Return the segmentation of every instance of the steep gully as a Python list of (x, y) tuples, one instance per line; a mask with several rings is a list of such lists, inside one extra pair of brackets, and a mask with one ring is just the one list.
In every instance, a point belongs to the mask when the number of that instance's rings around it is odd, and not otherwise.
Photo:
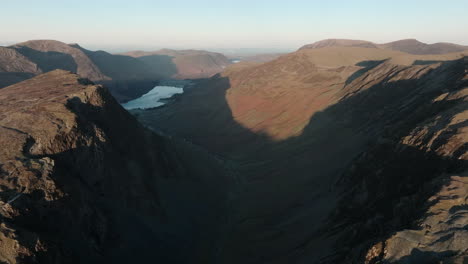
[[(462, 224), (457, 240), (450, 241), (458, 250), (443, 251), (441, 246), (430, 251), (422, 251), (416, 246), (424, 243), (435, 245), (442, 232), (431, 237), (434, 241), (423, 241), (425, 236), (419, 236), (419, 244), (400, 246), (408, 248), (391, 251), (393, 240), (386, 240), (401, 230), (412, 228), (421, 229), (417, 224), (423, 222), (433, 203), (428, 205), (431, 196), (436, 198), (441, 187), (457, 177), (464, 177), (466, 169), (466, 135), (464, 131), (466, 116), (467, 58), (455, 61), (419, 63), (411, 66), (395, 65), (387, 61), (370, 61), (357, 63), (364, 66), (327, 91), (333, 95), (328, 107), (314, 113), (300, 135), (284, 140), (273, 140), (265, 133), (255, 133), (240, 124), (231, 111), (233, 102), (226, 101), (234, 80), (227, 76), (219, 76), (201, 82), (172, 105), (155, 110), (133, 112), (138, 119), (149, 128), (186, 139), (223, 157), (227, 166), (234, 168), (239, 178), (236, 185), (230, 188), (228, 227), (218, 248), (216, 263), (354, 263), (382, 261), (388, 262), (435, 261), (451, 258), (460, 261), (466, 254), (463, 238), (466, 234)], [(381, 246), (373, 256), (371, 246), (386, 244), (390, 251)], [(452, 210), (446, 217), (452, 217), (458, 210)], [(453, 125), (456, 115), (462, 120)], [(449, 233), (451, 238), (458, 236)]]

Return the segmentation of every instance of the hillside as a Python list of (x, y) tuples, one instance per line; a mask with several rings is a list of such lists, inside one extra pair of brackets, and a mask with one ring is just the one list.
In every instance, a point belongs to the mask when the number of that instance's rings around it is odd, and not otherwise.
[(91, 51), (83, 48), (77, 44), (68, 44), (53, 40), (33, 40), (6, 47), (0, 47), (0, 88), (28, 79), (43, 72), (47, 72), (57, 69), (67, 70), (78, 74), (95, 82), (106, 85), (117, 100), (124, 102), (138, 97), (152, 89), (159, 81), (167, 79), (206, 78), (220, 72), (231, 62), (221, 54), (202, 51), (189, 50), (185, 51), (162, 50), (154, 53), (148, 53), (141, 57), (111, 54), (104, 51)]
[(383, 44), (378, 44), (367, 41), (359, 40), (335, 39), (328, 39), (320, 41), (310, 44), (301, 47), (300, 49), (313, 49), (329, 47), (356, 47), (375, 48), (392, 50), (399, 51), (411, 54), (417, 55), (440, 54), (453, 53), (457, 52), (468, 51), (468, 46), (464, 46), (450, 43), (441, 43), (427, 44), (419, 41), (415, 39), (408, 39), (391, 42)]
[(102, 80), (109, 79), (109, 77), (104, 75), (92, 61), (84, 52), (77, 48), (58, 41), (50, 40), (34, 40), (16, 44), (10, 47), (14, 49), (36, 64), (45, 72), (57, 69), (69, 70), (91, 80)]
[(133, 112), (142, 123), (156, 130), (162, 130), (200, 145), (225, 158), (239, 170), (239, 184), (233, 192), (229, 214), (232, 231), (226, 234), (219, 259), (223, 263), (365, 263), (436, 263), (442, 260), (461, 264), (468, 256), (466, 225), (467, 164), (466, 133), (468, 78), (468, 59), (459, 53), (424, 56), (377, 48), (349, 47), (330, 47), (317, 49), (304, 49), (261, 65), (242, 65), (228, 68), (225, 72), (208, 80), (200, 81), (179, 100), (161, 109)]
[(0, 88), (16, 83), (40, 73), (41, 73), (41, 69), (34, 63), (30, 61), (25, 57), (15, 50), (2, 47), (0, 47)]
[(197, 50), (180, 50), (162, 49), (162, 50), (151, 52), (133, 51), (122, 54), (125, 55), (137, 58), (158, 71), (165, 74), (164, 78), (189, 79), (206, 78), (223, 71), (225, 67), (229, 65), (230, 61), (223, 55), (219, 53)]
[(145, 129), (117, 103), (106, 89), (74, 74), (59, 69), (0, 90), (0, 211), (1, 218), (0, 235), (0, 263), (145, 263), (157, 260), (163, 263), (205, 263), (213, 258), (214, 246), (224, 216), (227, 178), (220, 162), (208, 154), (183, 142), (157, 135)]
[(112, 55), (102, 51), (93, 52), (82, 48), (76, 44), (69, 45), (58, 41), (50, 40), (33, 40), (6, 47), (2, 47), (2, 52), (0, 52), (0, 67), (2, 69), (2, 78), (0, 82), (0, 88), (28, 79), (43, 72), (48, 72), (57, 69), (62, 69), (78, 73), (80, 75), (93, 81), (106, 84), (110, 89), (113, 95), (120, 101), (126, 101), (137, 97), (145, 93), (154, 87), (157, 80), (161, 78), (145, 64), (131, 57)]

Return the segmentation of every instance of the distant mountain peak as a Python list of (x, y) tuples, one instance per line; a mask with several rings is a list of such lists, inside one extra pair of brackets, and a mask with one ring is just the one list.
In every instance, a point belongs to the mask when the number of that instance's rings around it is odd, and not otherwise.
[(318, 48), (333, 47), (337, 46), (344, 47), (361, 47), (372, 48), (376, 48), (375, 44), (369, 41), (362, 40), (344, 39), (326, 39), (307, 45), (306, 45), (299, 49), (309, 49)]
[(314, 49), (332, 47), (356, 47), (367, 48), (386, 49), (404, 52), (406, 53), (420, 55), (437, 54), (441, 54), (457, 52), (468, 50), (468, 46), (464, 46), (451, 43), (443, 42), (428, 44), (412, 38), (409, 38), (381, 44), (374, 43), (369, 41), (362, 40), (342, 39), (327, 39), (315, 42), (301, 47), (300, 50), (309, 49)]

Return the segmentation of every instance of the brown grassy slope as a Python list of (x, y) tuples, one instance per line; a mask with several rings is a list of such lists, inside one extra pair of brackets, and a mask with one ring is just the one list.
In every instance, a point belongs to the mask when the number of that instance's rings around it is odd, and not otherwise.
[[(453, 171), (445, 170), (445, 159), (464, 157), (463, 143), (468, 139), (464, 136), (447, 141), (442, 139), (453, 134), (439, 134), (443, 127), (436, 126), (433, 134), (447, 152), (447, 157), (433, 149), (423, 150), (413, 143), (405, 153), (394, 152), (395, 159), (387, 161), (385, 152), (379, 155), (380, 167), (370, 170), (369, 177), (378, 169), (389, 170), (379, 182), (385, 183), (375, 193), (383, 204), (384, 217), (375, 219), (363, 212), (351, 216), (367, 215), (352, 226), (361, 228), (358, 234), (348, 233), (332, 217), (341, 204), (349, 200), (341, 198), (343, 191), (353, 186), (337, 185), (341, 177), (354, 168), (355, 159), (362, 153), (387, 141), (396, 150), (403, 149), (400, 142), (414, 131), (424, 131), (424, 120), (436, 120), (443, 109), (433, 106), (433, 100), (441, 100), (444, 107), (464, 108), (466, 104), (456, 105), (462, 99), (467, 66), (460, 54), (450, 54), (437, 57), (443, 62), (434, 62), (434, 57), (411, 56), (401, 52), (378, 49), (345, 47), (300, 50), (263, 65), (235, 65), (220, 75), (199, 83), (196, 88), (190, 90), (178, 101), (164, 108), (138, 113), (139, 119), (145, 124), (188, 139), (234, 160), (241, 172), (237, 189), (233, 196), (230, 218), (234, 230), (225, 237), (221, 258), (223, 263), (314, 263), (327, 260), (336, 264), (335, 258), (324, 258), (328, 255), (341, 257), (357, 248), (349, 257), (354, 261), (361, 261), (360, 257), (372, 244), (368, 241), (405, 228), (418, 221), (418, 216), (410, 215), (405, 223), (388, 225), (386, 233), (372, 233), (367, 229), (400, 219), (386, 213), (401, 201), (401, 208), (411, 208), (412, 199), (402, 199), (398, 190), (406, 187), (410, 194), (432, 179)], [(361, 202), (359, 193), (373, 192), (371, 184), (364, 190), (359, 190), (353, 197)], [(365, 201), (362, 207), (374, 210), (371, 199)], [(449, 122), (455, 116), (450, 114), (443, 117), (442, 123)], [(437, 185), (427, 192), (436, 195)], [(338, 224), (336, 229), (330, 228), (329, 223)], [(458, 135), (457, 125), (451, 131)], [(392, 175), (398, 175), (398, 180), (392, 181)], [(419, 207), (423, 201), (413, 200)], [(352, 185), (367, 184), (364, 180)]]
[(404, 39), (406, 40), (401, 40), (383, 44), (379, 45), (379, 47), (385, 49), (396, 50), (412, 54), (424, 55), (425, 54), (441, 54), (457, 52), (468, 50), (468, 46), (464, 46), (450, 43), (440, 43), (428, 44), (420, 42), (414, 39)]
[[(282, 140), (295, 136), (300, 135), (313, 114), (336, 102), (341, 98), (337, 96), (349, 77), (354, 73), (367, 67), (363, 61), (378, 61), (390, 59), (392, 63), (410, 64), (414, 61), (424, 59), (420, 57), (409, 57), (403, 53), (399, 52), (375, 49), (357, 48), (327, 48), (318, 50), (304, 50), (291, 54), (285, 55), (271, 62), (255, 66), (250, 66), (242, 63), (231, 66), (217, 78), (230, 80), (225, 97), (233, 119), (247, 129), (256, 133), (262, 133), (274, 140)], [(431, 60), (443, 60), (460, 57), (459, 53), (441, 57), (430, 57)], [(201, 88), (204, 90), (223, 89), (222, 87), (216, 88), (216, 77), (213, 82), (214, 87)], [(190, 102), (189, 106), (180, 104), (179, 114), (184, 115), (184, 107), (190, 107)], [(229, 134), (229, 128), (220, 127), (220, 129)], [(210, 81), (199, 86), (211, 86)]]

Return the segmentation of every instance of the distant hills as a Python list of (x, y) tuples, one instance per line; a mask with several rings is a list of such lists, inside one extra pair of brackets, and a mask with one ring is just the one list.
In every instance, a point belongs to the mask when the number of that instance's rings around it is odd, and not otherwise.
[(162, 50), (158, 52), (145, 53), (147, 56), (130, 56), (119, 54), (111, 54), (104, 51), (90, 51), (76, 44), (68, 44), (53, 40), (32, 40), (5, 47), (0, 47), (0, 88), (32, 77), (38, 74), (60, 69), (71, 71), (76, 73), (95, 82), (106, 84), (116, 98), (120, 101), (125, 101), (136, 97), (152, 88), (158, 80), (167, 79), (206, 78), (222, 71), (230, 62), (223, 54), (196, 50), (184, 51)]
[(210, 52), (201, 50), (182, 50), (162, 49), (162, 50), (150, 52), (140, 51), (134, 51), (123, 53), (122, 55), (130, 56), (136, 58), (141, 61), (150, 66), (155, 70), (159, 72), (164, 73), (166, 77), (178, 79), (193, 79), (209, 77), (224, 70), (231, 62), (221, 53)]
[[(103, 51), (94, 51), (88, 50), (76, 44), (68, 44), (53, 40), (32, 40), (5, 47), (0, 47), (0, 88), (28, 79), (36, 75), (58, 69), (74, 72), (97, 83), (106, 85), (112, 93), (121, 103), (135, 98), (145, 93), (155, 86), (159, 80), (170, 79), (192, 79), (207, 78), (223, 71), (233, 62), (239, 59), (247, 64), (268, 62), (277, 59), (281, 54), (272, 54), (234, 58), (228, 58), (220, 53), (197, 50), (178, 50), (164, 49), (156, 51), (133, 51), (120, 54), (113, 54)], [(334, 47), (354, 47), (403, 52), (403, 54), (423, 55), (433, 55), (459, 52), (468, 50), (467, 46), (445, 43), (426, 44), (413, 39), (401, 40), (384, 44), (378, 44), (362, 40), (329, 39), (303, 46), (300, 50), (320, 49)], [(404, 59), (405, 55), (399, 57)]]
[[(75, 44), (69, 45), (58, 42), (28, 42), (1, 49), (1, 73), (17, 78), (39, 75), (0, 90), (0, 217), (0, 263), (222, 263), (226, 264), (253, 263), (285, 264), (294, 263), (466, 263), (468, 256), (467, 230), (468, 164), (468, 58), (466, 50), (454, 52), (454, 44), (431, 45), (408, 40), (382, 44), (353, 40), (325, 40), (264, 63), (250, 62), (232, 64), (215, 77), (199, 79), (176, 100), (162, 108), (125, 111), (104, 88), (87, 80), (83, 76), (108, 84), (115, 96), (133, 96), (140, 92), (147, 77), (181, 76), (180, 60), (193, 73), (210, 61), (219, 66), (213, 55), (197, 51), (164, 51), (123, 55), (89, 51)], [(50, 70), (59, 67), (79, 72), (82, 76), (61, 70)]]
[(458, 52), (468, 50), (468, 46), (464, 46), (450, 43), (440, 42), (441, 43), (428, 44), (421, 42), (415, 39), (408, 39), (400, 40), (383, 44), (377, 44), (372, 42), (361, 40), (337, 39), (327, 39), (306, 45), (300, 48), (300, 50), (305, 49), (312, 49), (328, 47), (357, 47), (372, 48), (385, 49), (405, 52), (406, 53), (418, 55), (439, 54)]

